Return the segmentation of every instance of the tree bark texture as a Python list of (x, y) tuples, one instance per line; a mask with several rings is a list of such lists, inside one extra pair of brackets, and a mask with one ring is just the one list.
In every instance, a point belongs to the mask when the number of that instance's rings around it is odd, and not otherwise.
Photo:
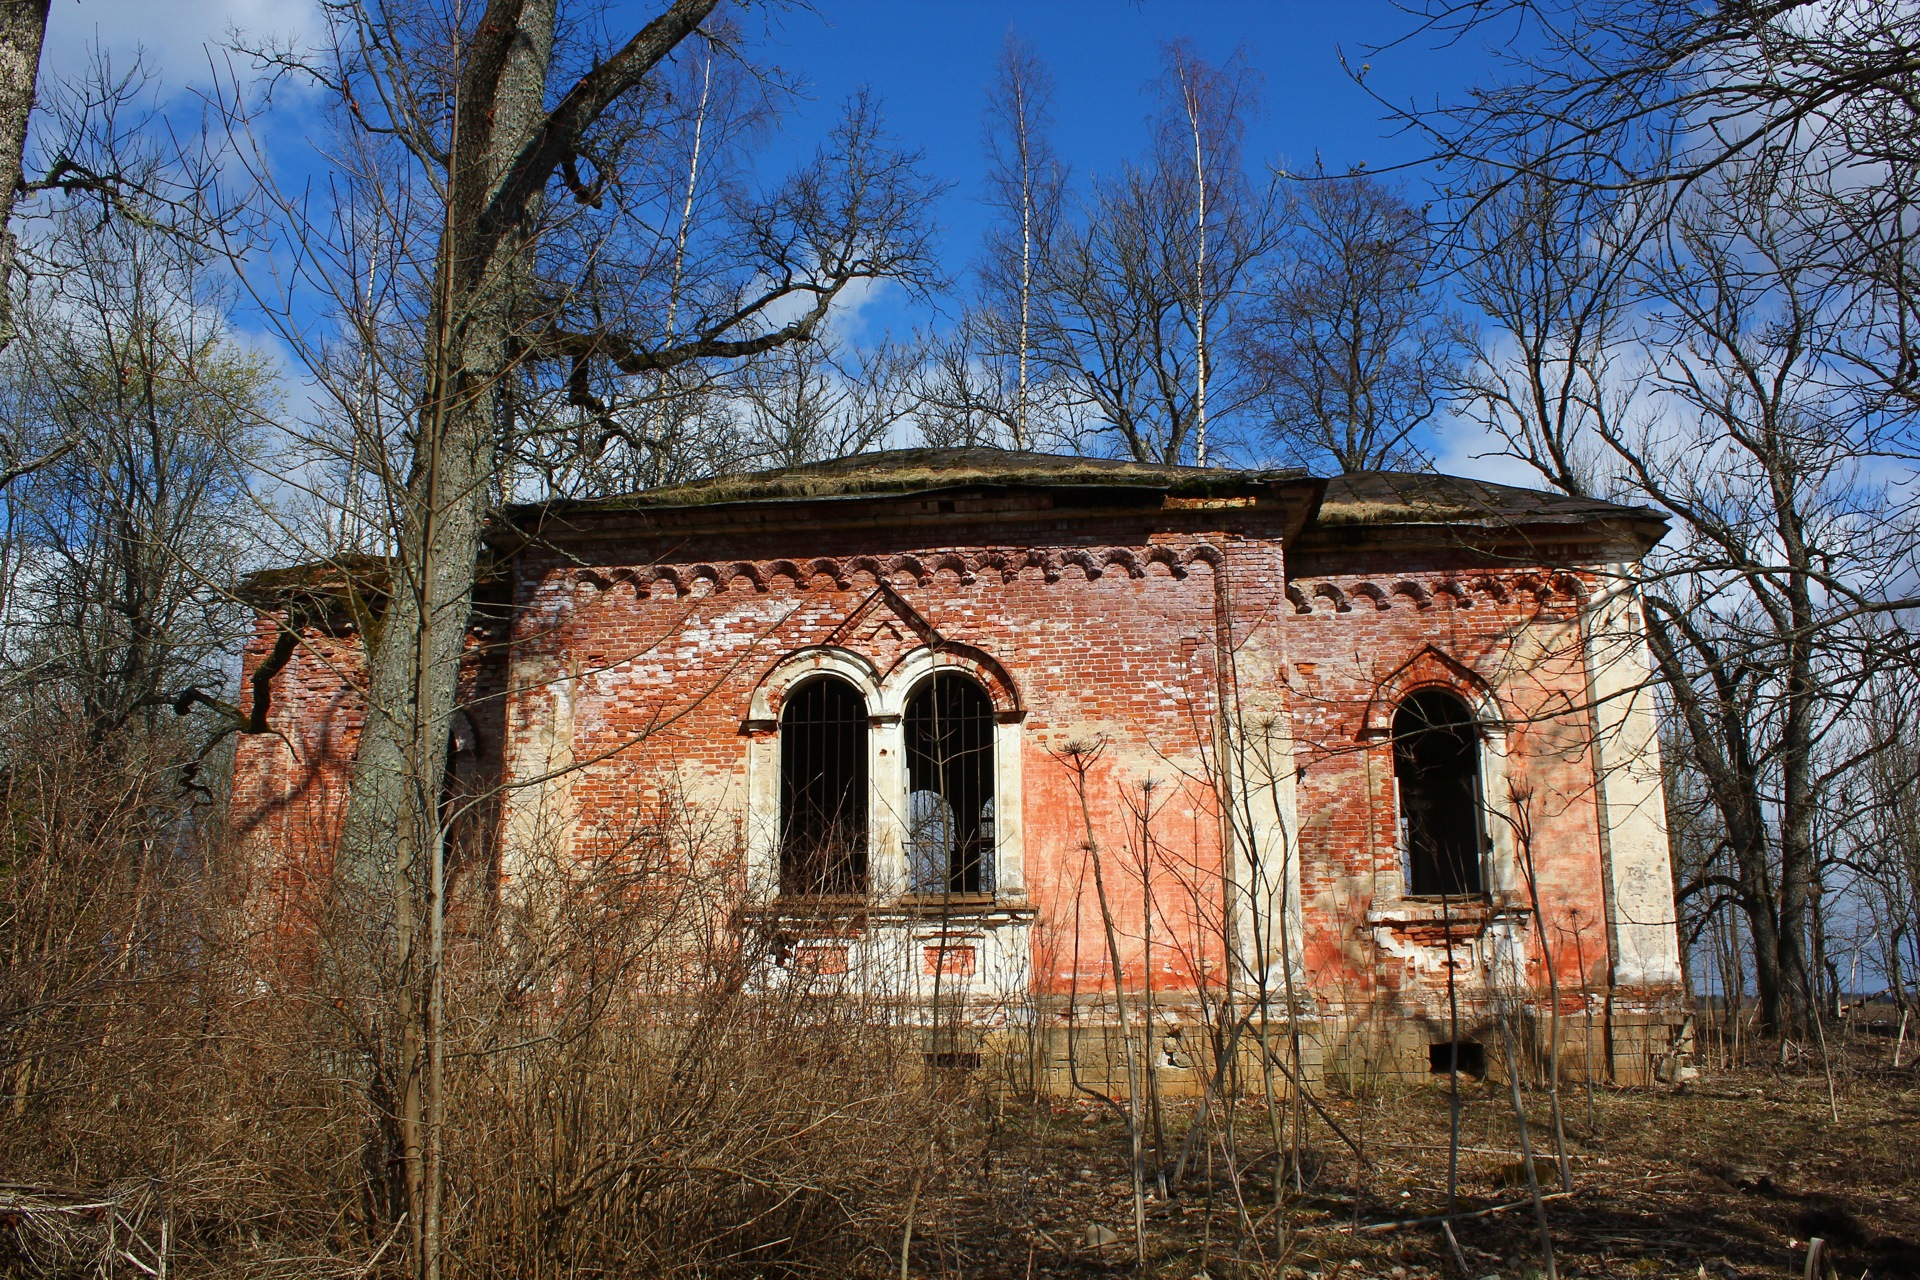
[(433, 826), (485, 516), (495, 495), (504, 388), (514, 366), (514, 302), (529, 268), (538, 206), (546, 182), (612, 101), (636, 84), (714, 9), (719, 0), (679, 0), (608, 59), (588, 71), (550, 111), (543, 108), (555, 20), (555, 0), (492, 0), (476, 31), (459, 83), (448, 208), (439, 261), (417, 450), (408, 484), (406, 516), (385, 621), (371, 642), (368, 714), (356, 752), (354, 780), (334, 866), (335, 903), (367, 945), (392, 936), (391, 906), (384, 891), (395, 862)]
[(50, 0), (0, 0), (0, 182), (4, 182), (6, 194), (4, 209), (0, 209), (0, 349), (5, 349), (15, 335), (12, 307), (11, 279), (17, 248), (10, 224), (13, 207), (25, 187), (23, 164), (25, 148)]

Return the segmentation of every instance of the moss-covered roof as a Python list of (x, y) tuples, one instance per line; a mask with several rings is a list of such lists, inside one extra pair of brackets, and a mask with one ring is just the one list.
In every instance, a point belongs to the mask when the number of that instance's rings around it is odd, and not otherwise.
[[(1303, 534), (1386, 526), (1461, 526), (1487, 528), (1552, 525), (1608, 527), (1649, 547), (1664, 533), (1666, 516), (1656, 510), (1432, 473), (1373, 471), (1313, 481), (1300, 469), (1238, 470), (1143, 464), (1137, 462), (969, 447), (908, 449), (857, 455), (799, 466), (711, 479), (631, 494), (553, 504), (524, 504), (505, 513), (508, 521), (557, 509), (580, 513), (721, 507), (767, 503), (877, 498), (960, 488), (1127, 489), (1176, 497), (1260, 493), (1279, 483), (1293, 490), (1303, 511), (1317, 485), (1321, 493)], [(242, 598), (264, 607), (386, 593), (389, 564), (381, 557), (349, 556), (252, 574), (241, 587)]]
[(1274, 485), (1325, 486), (1306, 531), (1392, 525), (1492, 526), (1605, 524), (1649, 546), (1663, 533), (1665, 517), (1657, 510), (1427, 472), (1362, 471), (1315, 482), (1301, 468), (1244, 470), (1147, 464), (1127, 460), (1033, 453), (977, 447), (884, 451), (601, 498), (524, 505), (508, 513), (509, 519), (557, 511), (585, 514), (875, 498), (963, 488), (1126, 489), (1175, 497), (1259, 493)]
[(338, 600), (355, 593), (370, 600), (385, 600), (392, 564), (386, 556), (344, 553), (329, 558), (254, 572), (242, 579), (236, 593), (244, 602), (260, 607), (277, 607), (294, 603)]
[(1434, 473), (1370, 471), (1340, 475), (1327, 480), (1313, 526), (1323, 528), (1378, 525), (1431, 524), (1498, 526), (1603, 523), (1664, 523), (1666, 517), (1657, 510)]
[(896, 495), (963, 487), (1127, 487), (1196, 494), (1307, 477), (1301, 469), (1231, 470), (1149, 464), (1123, 460), (1033, 453), (984, 447), (904, 449), (854, 455), (825, 461), (557, 505), (573, 510), (610, 510), (680, 508), (780, 501), (822, 500)]

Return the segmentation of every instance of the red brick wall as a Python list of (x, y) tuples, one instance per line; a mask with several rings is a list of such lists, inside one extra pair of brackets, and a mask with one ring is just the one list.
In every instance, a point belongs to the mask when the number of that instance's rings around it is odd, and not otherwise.
[[(311, 918), (330, 875), (332, 846), (345, 813), (354, 754), (366, 714), (364, 653), (360, 635), (349, 627), (306, 626), (285, 666), (271, 680), (266, 733), (238, 737), (229, 820), (253, 861), (256, 909), (269, 920)], [(454, 761), (449, 797), (457, 803), (450, 841), (456, 853), (449, 867), (456, 899), (478, 892), (491, 877), (499, 809), (498, 784), (504, 726), (504, 652), (494, 631), (479, 628), (468, 639), (468, 660), (457, 696), (465, 723), (459, 736), (478, 749)], [(277, 618), (263, 615), (243, 653), (241, 688), (251, 694), (254, 674), (273, 651), (280, 630)]]
[[(1075, 773), (1063, 759), (1070, 744), (1101, 745), (1087, 772), (1086, 797), (1128, 983), (1137, 986), (1144, 957), (1142, 861), (1153, 874), (1156, 983), (1189, 988), (1197, 971), (1220, 972), (1220, 839), (1209, 781), (1218, 645), (1215, 543), (1243, 587), (1230, 594), (1237, 636), (1271, 630), (1282, 595), (1278, 550), (1269, 540), (1235, 542), (1193, 531), (1142, 538), (1137, 527), (1082, 528), (1072, 543), (941, 546), (874, 537), (809, 539), (810, 556), (797, 562), (745, 541), (704, 565), (566, 561), (526, 556), (516, 579), (520, 610), (509, 733), (529, 733), (554, 720), (556, 698), (571, 703), (573, 759), (593, 761), (571, 786), (575, 856), (617, 856), (663, 806), (688, 795), (711, 811), (739, 811), (746, 802), (746, 737), (753, 690), (785, 654), (828, 643), (860, 653), (884, 673), (922, 641), (909, 622), (874, 596), (882, 577), (941, 636), (984, 653), (1008, 674), (1023, 710), (1025, 881), (1036, 910), (1034, 973), (1041, 991), (1091, 990), (1111, 981)], [(1143, 830), (1135, 809), (1148, 781), (1151, 815)]]
[[(804, 543), (778, 529), (670, 538), (657, 530), (608, 528), (568, 540), (565, 553), (528, 549), (513, 570), (512, 689), (499, 648), (476, 649), (469, 684), (488, 770), (571, 705), (573, 856), (618, 857), (654, 839), (669, 814), (721, 863), (742, 858), (750, 699), (766, 672), (794, 649), (831, 643), (862, 653), (884, 672), (921, 641), (911, 622), (883, 603), (865, 611), (883, 578), (942, 636), (988, 655), (1008, 674), (1026, 715), (1022, 728), (1026, 883), (1037, 913), (1033, 975), (1041, 992), (1088, 991), (1110, 981), (1078, 794), (1062, 756), (1071, 743), (1104, 743), (1088, 772), (1087, 800), (1130, 987), (1143, 976), (1140, 799), (1149, 780), (1155, 985), (1172, 990), (1221, 973), (1219, 829), (1211, 786), (1215, 707), (1224, 651), (1243, 713), (1283, 707), (1295, 736), (1307, 975), (1322, 996), (1431, 1010), (1440, 977), (1391, 952), (1433, 938), (1431, 927), (1369, 923), (1367, 914), (1397, 908), (1390, 747), (1378, 733), (1395, 698), (1425, 683), (1448, 683), (1479, 703), (1488, 688), (1508, 733), (1509, 779), (1531, 798), (1532, 844), (1561, 979), (1571, 993), (1605, 975), (1605, 930), (1573, 578), (1418, 546), (1305, 554), (1286, 584), (1275, 530), (1250, 513), (1230, 532), (1208, 513), (976, 524), (962, 546), (933, 539), (937, 526), (809, 531)], [(232, 809), (283, 907), (306, 902), (324, 873), (363, 710), (356, 692), (357, 638), (313, 632), (275, 682), (270, 735), (242, 739)], [(249, 677), (272, 643), (265, 623), (246, 659)]]
[[(363, 665), (358, 635), (335, 635), (313, 627), (304, 629), (289, 661), (272, 680), (266, 733), (238, 738), (230, 813), (234, 829), (253, 859), (257, 908), (270, 920), (304, 917), (316, 907), (331, 867), (330, 848), (344, 811), (353, 755), (366, 711), (360, 685)], [(273, 650), (279, 627), (276, 618), (262, 617), (243, 657), (241, 689), (251, 691), (254, 673)]]
[[(1607, 935), (1578, 599), (1595, 581), (1591, 574), (1524, 569), (1456, 550), (1405, 550), (1397, 554), (1300, 557), (1288, 636), (1302, 830), (1302, 895), (1309, 940), (1307, 966), (1325, 998), (1405, 1013), (1435, 1013), (1445, 998), (1445, 927), (1417, 919), (1394, 922), (1381, 915), (1433, 915), (1437, 903), (1404, 912), (1395, 828), (1393, 748), (1387, 735), (1395, 702), (1421, 687), (1446, 687), (1505, 729), (1506, 787), (1486, 776), (1488, 804), (1511, 817), (1490, 822), (1508, 860), (1507, 901), (1524, 910), (1527, 897), (1514, 861), (1530, 850), (1557, 975), (1567, 998), (1605, 988)], [(1547, 975), (1540, 946), (1530, 937), (1528, 980), (1544, 989)], [(1482, 934), (1476, 919), (1453, 935), (1462, 951)]]

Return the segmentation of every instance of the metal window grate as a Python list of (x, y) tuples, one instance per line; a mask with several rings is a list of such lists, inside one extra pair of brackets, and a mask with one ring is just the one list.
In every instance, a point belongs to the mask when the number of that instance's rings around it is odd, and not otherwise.
[(907, 704), (905, 729), (909, 785), (908, 810), (908, 855), (912, 891), (919, 893), (986, 893), (994, 890), (994, 717), (990, 698), (974, 680), (955, 672), (940, 672), (920, 687)]
[(791, 693), (781, 714), (781, 889), (786, 894), (859, 894), (866, 889), (868, 805), (868, 712), (861, 694), (845, 681), (829, 677), (812, 680)]
[(1460, 700), (1441, 690), (1424, 690), (1408, 698), (1396, 712), (1392, 727), (1403, 846), (1407, 857), (1407, 892), (1414, 895), (1476, 895), (1483, 892), (1478, 735), (1470, 712)]

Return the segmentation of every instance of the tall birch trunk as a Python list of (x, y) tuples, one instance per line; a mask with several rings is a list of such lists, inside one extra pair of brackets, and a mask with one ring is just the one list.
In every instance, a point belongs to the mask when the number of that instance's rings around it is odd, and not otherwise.
[(1033, 260), (1033, 225), (1034, 187), (1030, 126), (1027, 114), (1025, 81), (1016, 79), (1014, 86), (1016, 98), (1017, 145), (1021, 176), (1020, 201), (1022, 248), (1016, 399), (1012, 423), (1013, 444), (1017, 451), (1028, 448), (1027, 411), (1029, 399), (1029, 365)]
[(1207, 466), (1207, 386), (1209, 378), (1208, 357), (1206, 269), (1208, 235), (1208, 190), (1198, 98), (1190, 87), (1185, 97), (1193, 147), (1195, 184), (1196, 248), (1194, 286), (1195, 374), (1195, 413), (1196, 465)]

